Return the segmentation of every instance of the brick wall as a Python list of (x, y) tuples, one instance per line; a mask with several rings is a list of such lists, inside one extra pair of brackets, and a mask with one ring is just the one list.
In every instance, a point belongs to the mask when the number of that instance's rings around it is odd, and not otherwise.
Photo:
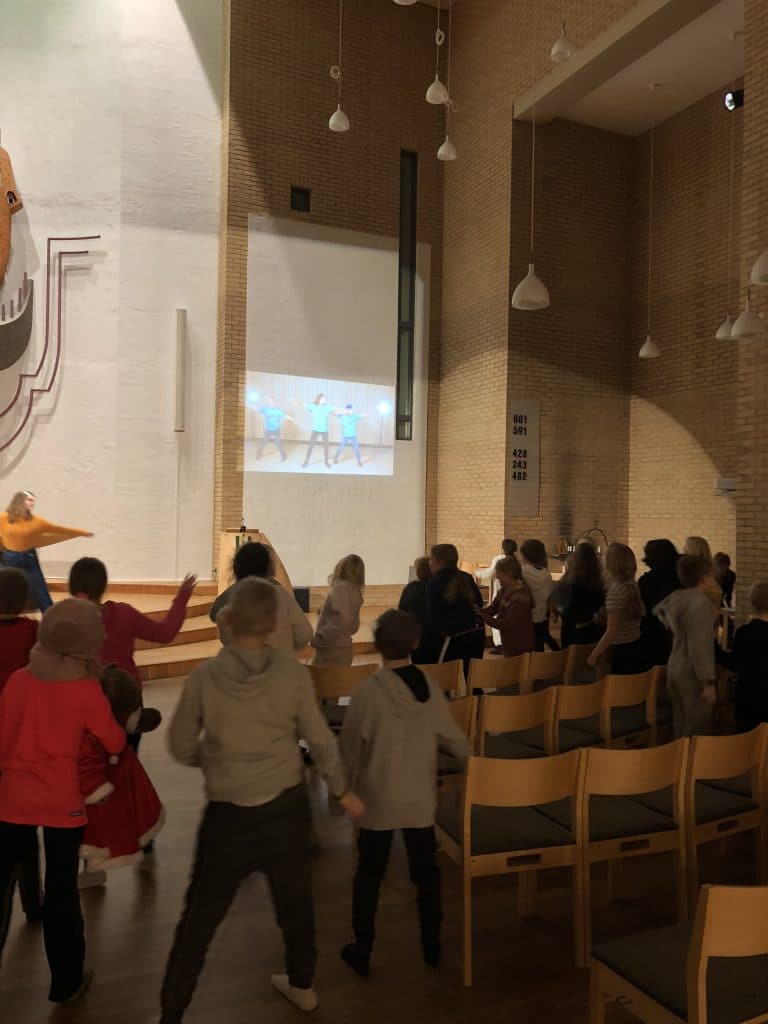
[[(662, 353), (658, 360), (644, 362), (635, 357), (647, 331), (647, 239), (649, 134), (634, 142), (633, 224), (634, 281), (629, 516), (629, 542), (638, 552), (649, 537), (669, 537), (680, 545), (689, 533), (707, 536), (713, 548), (735, 554), (736, 524), (734, 498), (714, 494), (715, 478), (737, 476), (736, 389), (738, 346), (731, 342), (715, 342), (714, 335), (728, 310), (734, 315), (738, 305), (738, 261), (740, 212), (742, 115), (725, 111), (721, 90), (656, 127), (652, 288), (652, 334)], [(728, 238), (730, 155), (732, 130), (734, 155), (733, 218), (734, 271), (729, 282)]]
[(418, 241), (432, 245), (430, 354), (432, 373), (437, 373), (441, 288), (442, 164), (434, 157), (444, 133), (442, 110), (427, 105), (423, 97), (434, 68), (434, 10), (422, 6), (404, 9), (384, 0), (346, 0), (344, 28), (344, 106), (353, 128), (340, 137), (326, 128), (336, 102), (335, 86), (328, 73), (337, 56), (338, 0), (282, 0), (278, 3), (229, 0), (223, 155), (224, 192), (220, 257), (216, 429), (215, 530), (239, 524), (242, 507), (242, 466), (248, 216), (250, 212), (290, 218), (290, 184), (312, 188), (312, 223), (392, 237), (398, 236), (400, 150), (405, 148), (419, 152)]

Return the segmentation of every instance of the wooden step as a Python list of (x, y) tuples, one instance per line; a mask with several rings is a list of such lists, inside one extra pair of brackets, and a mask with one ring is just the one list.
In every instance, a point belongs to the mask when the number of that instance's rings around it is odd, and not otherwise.
[[(108, 589), (108, 595), (123, 593), (161, 594), (173, 597), (178, 590), (181, 581), (151, 581), (147, 582), (137, 581), (110, 581)], [(199, 580), (195, 589), (195, 594), (215, 597), (218, 592), (218, 585), (216, 581), (210, 580)], [(68, 593), (68, 581), (64, 579), (48, 578), (47, 583), (51, 593), (64, 594)]]

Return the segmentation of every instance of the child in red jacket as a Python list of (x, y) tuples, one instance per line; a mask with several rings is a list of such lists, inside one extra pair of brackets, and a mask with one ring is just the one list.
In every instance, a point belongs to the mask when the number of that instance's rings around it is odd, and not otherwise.
[(8, 567), (0, 568), (0, 693), (14, 672), (27, 666), (31, 650), (34, 646), (37, 638), (38, 625), (36, 621), (23, 615), (27, 603), (29, 590), (25, 574), (19, 569)]
[(67, 1004), (85, 994), (93, 976), (85, 971), (85, 937), (77, 884), (80, 848), (88, 816), (79, 785), (78, 757), (84, 735), (91, 732), (110, 756), (120, 754), (126, 743), (125, 731), (116, 720), (100, 684), (97, 656), (105, 637), (99, 611), (86, 601), (64, 600), (45, 612), (28, 668), (13, 673), (0, 696), (0, 906), (3, 918), (9, 916), (14, 883), (20, 865), (38, 858), (37, 829), (43, 828), (46, 867), (43, 918), (46, 952), (51, 972), (50, 1001)]

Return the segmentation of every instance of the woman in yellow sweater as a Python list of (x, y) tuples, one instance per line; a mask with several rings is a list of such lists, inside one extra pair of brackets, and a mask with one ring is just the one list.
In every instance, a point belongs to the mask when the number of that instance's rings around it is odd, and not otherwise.
[(26, 575), (29, 586), (31, 605), (43, 612), (53, 604), (41, 569), (36, 549), (76, 537), (93, 537), (90, 532), (58, 525), (34, 514), (36, 499), (32, 492), (24, 491), (15, 493), (6, 511), (0, 514), (0, 542), (3, 565), (21, 569)]

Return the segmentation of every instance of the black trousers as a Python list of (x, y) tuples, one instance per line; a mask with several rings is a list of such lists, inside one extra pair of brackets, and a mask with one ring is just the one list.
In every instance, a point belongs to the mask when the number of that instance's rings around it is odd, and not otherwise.
[[(454, 636), (450, 640), (442, 660), (446, 662), (459, 660), (463, 662), (465, 674), (468, 678), (471, 660), (476, 659), (483, 659), (485, 644), (485, 630), (483, 626), (475, 630)], [(443, 643), (442, 638), (438, 647), (438, 657)]]
[(326, 466), (330, 466), (329, 454), (328, 431), (324, 432), (312, 431), (310, 439), (308, 451), (303, 465), (306, 466), (309, 462), (315, 445), (318, 441), (322, 441), (324, 452), (324, 458)]
[(257, 459), (261, 458), (268, 443), (272, 442), (277, 448), (280, 453), (282, 461), (285, 461), (287, 457), (283, 447), (280, 430), (265, 430), (265, 431), (258, 450)]
[(642, 636), (639, 640), (628, 643), (611, 645), (609, 654), (611, 675), (632, 675), (646, 672), (652, 667), (650, 654), (645, 640)]
[(242, 881), (255, 872), (264, 872), (270, 885), (278, 924), (282, 931), (285, 945), (285, 963), (291, 985), (300, 988), (311, 988), (316, 964), (315, 927), (311, 872), (310, 834), (311, 816), (304, 785), (286, 791), (270, 803), (255, 807), (245, 807), (223, 802), (212, 802), (207, 805), (198, 834), (196, 854), (184, 910), (176, 931), (161, 990), (162, 1024), (179, 1024), (190, 1002), (210, 944), (219, 925), (227, 913)]
[[(370, 955), (375, 937), (375, 921), (380, 889), (386, 871), (394, 832), (360, 829), (358, 837), (358, 861), (353, 886), (353, 928), (356, 944), (363, 955)], [(442, 920), (440, 872), (436, 862), (436, 841), (433, 827), (402, 830), (409, 863), (410, 876), (417, 889), (417, 901), (423, 947), (427, 952), (439, 945)]]
[(534, 622), (534, 650), (538, 652), (543, 652), (546, 646), (553, 651), (557, 651), (561, 649), (550, 633), (549, 626), (549, 622), (546, 618), (543, 622)]
[[(43, 831), (46, 863), (43, 914), (45, 948), (51, 974), (49, 998), (52, 1002), (64, 1002), (82, 986), (85, 956), (85, 939), (78, 887), (79, 850), (82, 842), (83, 828), (62, 829), (45, 827)], [(31, 872), (32, 856), (37, 861), (38, 853), (37, 827), (0, 822), (0, 912), (7, 928), (15, 882), (23, 865)], [(26, 886), (35, 884), (28, 874), (21, 892), (23, 900)]]

